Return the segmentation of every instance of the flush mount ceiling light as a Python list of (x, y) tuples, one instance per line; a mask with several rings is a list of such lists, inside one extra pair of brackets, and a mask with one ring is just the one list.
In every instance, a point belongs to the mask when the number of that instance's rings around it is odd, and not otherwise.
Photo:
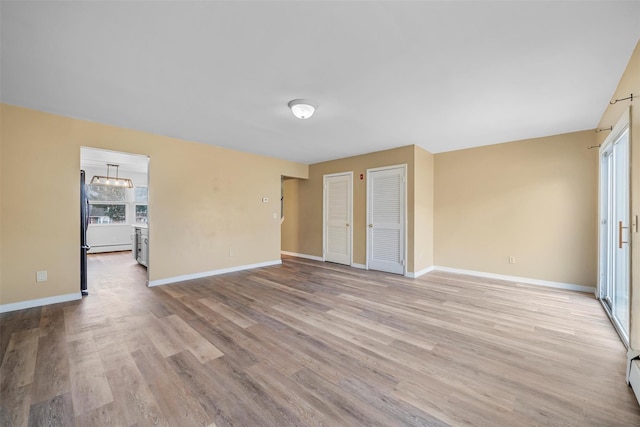
[(307, 119), (313, 115), (318, 105), (312, 101), (303, 99), (296, 99), (289, 102), (288, 105), (292, 112), (294, 116), (300, 119)]
[[(119, 178), (119, 165), (113, 164), (107, 164), (107, 176), (102, 176), (94, 175), (90, 183), (92, 185), (99, 185), (114, 186), (128, 188), (133, 188), (133, 184), (131, 179)], [(110, 170), (113, 166), (116, 170), (116, 176), (111, 178), (110, 174)]]

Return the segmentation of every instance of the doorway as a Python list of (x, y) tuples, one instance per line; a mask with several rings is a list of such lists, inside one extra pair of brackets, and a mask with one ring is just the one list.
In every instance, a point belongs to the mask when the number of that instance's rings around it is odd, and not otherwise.
[(323, 230), (323, 252), (325, 261), (348, 265), (352, 265), (352, 242), (353, 238), (352, 231), (352, 204), (353, 172), (324, 175), (324, 186), (323, 197), (324, 201)]
[(367, 169), (367, 269), (383, 271), (398, 274), (406, 274), (406, 165)]
[[(629, 113), (628, 109), (602, 145), (600, 151), (600, 189), (599, 212), (600, 217), (599, 232), (599, 271), (598, 296), (625, 345), (629, 346), (630, 296), (630, 235), (632, 228), (630, 221), (630, 212), (629, 161), (630, 157), (629, 134)], [(634, 226), (638, 227), (636, 220)]]
[(148, 281), (148, 251), (149, 233), (148, 184), (149, 160), (148, 156), (85, 147), (81, 147), (80, 159), (81, 181), (84, 174), (84, 186), (81, 182), (81, 290), (84, 296), (90, 293), (93, 285), (106, 282), (100, 275), (109, 275), (111, 281), (119, 281), (124, 278), (116, 277), (118, 271), (125, 272), (127, 268), (105, 270), (92, 268), (98, 262), (105, 262), (107, 255), (120, 255), (112, 258), (131, 265), (126, 267), (143, 269), (142, 275), (147, 279), (141, 283), (144, 287)]

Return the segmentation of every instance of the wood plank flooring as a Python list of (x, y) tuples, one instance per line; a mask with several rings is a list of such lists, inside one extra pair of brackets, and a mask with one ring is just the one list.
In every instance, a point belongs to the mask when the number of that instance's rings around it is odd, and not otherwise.
[(281, 265), (147, 289), (144, 270), (128, 253), (94, 255), (89, 258), (89, 296), (82, 300), (0, 315), (0, 426), (233, 426), (640, 426), (640, 407), (625, 380), (625, 349), (593, 295), (434, 272), (416, 279), (287, 257)]

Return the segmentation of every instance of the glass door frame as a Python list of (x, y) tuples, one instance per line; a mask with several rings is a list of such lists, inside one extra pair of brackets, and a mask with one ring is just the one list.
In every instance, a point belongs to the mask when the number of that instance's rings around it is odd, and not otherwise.
[[(599, 257), (598, 288), (596, 296), (601, 302), (611, 321), (625, 346), (629, 348), (630, 306), (630, 270), (631, 254), (630, 240), (632, 229), (630, 207), (630, 166), (631, 152), (630, 140), (629, 111), (628, 109), (602, 144), (599, 153)], [(621, 154), (626, 157), (621, 165), (617, 156)], [(626, 289), (626, 295), (618, 295), (621, 286), (624, 294)], [(621, 319), (617, 314), (628, 314)], [(626, 142), (622, 141), (626, 133)], [(625, 169), (619, 172), (619, 166)], [(622, 199), (615, 197), (622, 194)], [(619, 146), (620, 142), (627, 146)], [(620, 307), (620, 302), (626, 306)], [(618, 283), (621, 279), (624, 283)]]

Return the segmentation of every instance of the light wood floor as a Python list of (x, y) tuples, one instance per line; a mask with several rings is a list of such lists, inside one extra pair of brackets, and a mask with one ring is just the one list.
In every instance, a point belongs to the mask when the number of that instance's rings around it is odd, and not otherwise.
[(90, 257), (90, 296), (79, 301), (2, 314), (0, 425), (122, 426), (170, 425), (177, 426), (399, 425), (456, 426), (640, 426), (640, 408), (624, 378), (625, 351), (604, 313), (592, 295), (434, 272), (415, 279), (286, 257), (282, 265), (153, 288), (144, 287), (145, 270), (128, 255), (99, 255)]

